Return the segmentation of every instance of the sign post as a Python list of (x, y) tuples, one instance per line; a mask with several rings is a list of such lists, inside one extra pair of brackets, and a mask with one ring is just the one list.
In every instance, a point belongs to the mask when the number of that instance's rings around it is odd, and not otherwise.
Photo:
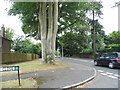
[(18, 78), (19, 86), (21, 86), (20, 81), (20, 77), (19, 70), (19, 66), (11, 66), (9, 67), (2, 67), (0, 68), (0, 72), (7, 71), (18, 71)]
[(18, 69), (18, 74), (19, 86), (21, 86), (20, 81), (20, 76), (19, 71)]

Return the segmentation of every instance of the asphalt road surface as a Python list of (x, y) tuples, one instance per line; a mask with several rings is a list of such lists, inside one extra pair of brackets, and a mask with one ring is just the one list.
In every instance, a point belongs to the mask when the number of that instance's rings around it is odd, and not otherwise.
[(84, 59), (72, 58), (65, 57), (63, 58), (58, 58), (60, 59), (67, 62), (71, 62), (84, 65), (87, 66), (95, 68), (97, 72), (97, 74), (96, 78), (91, 81), (91, 82), (87, 84), (82, 86), (82, 88), (120, 88), (120, 69), (115, 68), (117, 69), (111, 69), (107, 67), (99, 66), (94, 66), (94, 64), (93, 60), (88, 59)]

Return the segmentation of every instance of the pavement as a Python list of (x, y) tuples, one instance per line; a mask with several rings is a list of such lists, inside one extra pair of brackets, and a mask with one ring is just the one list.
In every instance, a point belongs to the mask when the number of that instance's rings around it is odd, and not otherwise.
[[(65, 62), (71, 65), (69, 66), (71, 67), (60, 69), (52, 70), (42, 71), (36, 72), (25, 74), (21, 74), (20, 77), (23, 78), (38, 77), (46, 77), (46, 79), (43, 83), (43, 84), (38, 87), (43, 88), (67, 88), (74, 87), (76, 85), (84, 83), (94, 78), (95, 77), (95, 73), (96, 73), (94, 69), (88, 66), (87, 66), (80, 64), (69, 62)], [(18, 79), (17, 75), (13, 75), (11, 76), (4, 76), (0, 77), (1, 79), (2, 77), (2, 81), (5, 81)]]

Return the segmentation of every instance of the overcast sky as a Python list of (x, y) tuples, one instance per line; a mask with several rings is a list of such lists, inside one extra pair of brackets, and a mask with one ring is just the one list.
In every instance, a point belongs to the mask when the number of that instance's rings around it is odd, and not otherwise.
[[(120, 1), (120, 0), (101, 0), (103, 3), (103, 7), (102, 11), (104, 15), (101, 17), (104, 18), (99, 20), (102, 25), (104, 26), (104, 30), (106, 34), (108, 34), (112, 32), (113, 31), (117, 31), (118, 29), (118, 9), (117, 7), (113, 8), (110, 7), (114, 6), (114, 3)], [(23, 35), (23, 33), (21, 29), (22, 24), (18, 18), (18, 16), (8, 16), (7, 13), (8, 9), (12, 6), (11, 5), (9, 2), (2, 0), (0, 0), (0, 27), (1, 27), (3, 23), (5, 26), (6, 27), (10, 27), (14, 29), (15, 30), (15, 34), (18, 35)]]

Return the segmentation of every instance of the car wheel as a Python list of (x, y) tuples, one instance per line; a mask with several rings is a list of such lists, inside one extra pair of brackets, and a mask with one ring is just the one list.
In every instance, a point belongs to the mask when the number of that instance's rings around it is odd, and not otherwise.
[(94, 65), (97, 66), (98, 66), (98, 62), (96, 61), (94, 61)]
[(114, 65), (111, 61), (109, 64), (109, 68), (112, 68), (113, 70), (114, 66)]

